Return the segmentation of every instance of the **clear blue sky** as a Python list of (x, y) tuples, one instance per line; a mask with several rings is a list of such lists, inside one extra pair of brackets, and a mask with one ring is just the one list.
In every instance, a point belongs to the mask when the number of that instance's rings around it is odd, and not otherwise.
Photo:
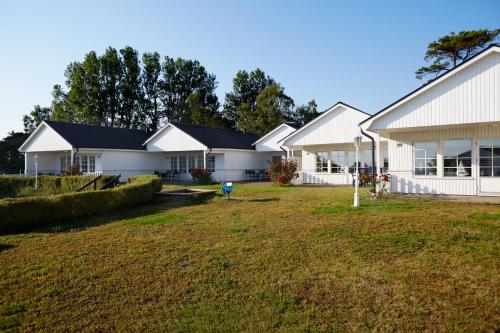
[(93, 49), (100, 54), (109, 46), (118, 48), (129, 45), (141, 51), (157, 51), (163, 55), (197, 59), (212, 73), (216, 74), (219, 83), (218, 94), (222, 104), (225, 92), (230, 91), (235, 73), (241, 69), (252, 70), (259, 67), (283, 85), (286, 93), (300, 105), (314, 98), (322, 111), (340, 99), (372, 114), (421, 84), (414, 76), (414, 71), (421, 65), (427, 44), (442, 35), (454, 31), (482, 28), (500, 28), (500, 1), (275, 1), (215, 1), (79, 1), (18, 1), (2, 0), (0, 6), (0, 138), (9, 131), (22, 129), (22, 115), (29, 112), (36, 103), (48, 107), (51, 99), (50, 92), (54, 84), (64, 84), (64, 70), (70, 62), (82, 59), (85, 53)]

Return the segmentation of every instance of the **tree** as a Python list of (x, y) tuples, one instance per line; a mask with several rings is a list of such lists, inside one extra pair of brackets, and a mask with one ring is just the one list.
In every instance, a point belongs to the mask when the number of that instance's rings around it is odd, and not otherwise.
[(196, 60), (187, 60), (180, 58), (174, 59), (166, 56), (162, 65), (162, 75), (161, 90), (163, 106), (163, 116), (169, 121), (188, 123), (191, 121), (191, 110), (187, 103), (187, 99), (191, 93), (197, 93), (199, 103), (212, 112), (216, 112), (219, 107), (218, 99), (215, 90), (217, 86), (215, 75), (209, 74), (203, 66)]
[(238, 110), (238, 116), (240, 120), (239, 126), (242, 131), (255, 133), (260, 135), (264, 135), (279, 125), (284, 122), (292, 122), (296, 120), (296, 113), (294, 109), (294, 103), (293, 99), (286, 95), (283, 88), (278, 84), (272, 84), (261, 91), (256, 100), (255, 107), (255, 111), (252, 111), (250, 103), (244, 103)]
[(222, 117), (221, 113), (215, 110), (208, 108), (204, 105), (200, 94), (196, 92), (190, 94), (186, 100), (187, 107), (189, 108), (191, 115), (191, 124), (212, 127), (229, 127)]
[(141, 68), (140, 68), (138, 52), (129, 46), (119, 51), (122, 57), (123, 71), (123, 77), (120, 83), (121, 100), (120, 115), (120, 123), (121, 127), (130, 128), (132, 127), (137, 128), (138, 124), (140, 118), (144, 118), (139, 115), (141, 111), (141, 103), (143, 96), (141, 85)]
[(247, 110), (251, 112), (255, 110), (257, 97), (262, 90), (275, 83), (274, 79), (268, 76), (261, 70), (258, 67), (257, 69), (249, 73), (243, 70), (238, 72), (233, 80), (233, 88), (230, 93), (226, 93), (223, 114), (224, 118), (228, 120), (233, 128), (241, 129), (239, 117), (243, 115), (243, 110)]
[(99, 90), (101, 95), (93, 95), (88, 97), (93, 98), (97, 99), (91, 103), (93, 104), (102, 105), (103, 109), (100, 116), (102, 124), (113, 127), (115, 126), (118, 120), (117, 118), (122, 116), (120, 105), (121, 97), (121, 88), (123, 73), (123, 65), (116, 49), (109, 47), (101, 57), (99, 57), (100, 74), (99, 81), (100, 86)]
[(308, 105), (302, 105), (298, 107), (296, 111), (298, 120), (294, 123), (299, 127), (304, 125), (316, 118), (319, 114), (315, 100), (313, 99), (306, 104)]
[(17, 150), (28, 137), (30, 133), (17, 132), (11, 131), (7, 136), (0, 141), (0, 173), (17, 173), (24, 169), (24, 156)]
[(456, 34), (452, 32), (429, 44), (424, 58), (426, 62), (433, 62), (428, 66), (421, 66), (415, 73), (417, 79), (422, 79), (427, 76), (432, 75), (436, 78), (441, 72), (450, 70), (473, 56), (485, 48), (494, 43), (500, 33), (500, 29), (493, 30), (482, 29), (478, 30), (463, 31)]
[(67, 98), (67, 94), (64, 91), (60, 85), (54, 85), (52, 93), (51, 113), (50, 118), (52, 120), (62, 121), (69, 122), (74, 122), (74, 115), (73, 110), (69, 109), (66, 102)]
[(161, 120), (160, 99), (159, 101), (160, 93), (160, 76), (161, 72), (160, 55), (156, 52), (152, 53), (144, 53), (142, 59), (143, 66), (142, 77), (142, 88), (143, 92), (142, 109), (140, 116), (140, 121), (138, 127), (146, 129), (148, 132), (153, 133), (159, 129)]
[(51, 109), (47, 107), (42, 107), (39, 105), (35, 105), (33, 110), (27, 115), (23, 115), (24, 133), (32, 133), (42, 121), (49, 120), (52, 113)]

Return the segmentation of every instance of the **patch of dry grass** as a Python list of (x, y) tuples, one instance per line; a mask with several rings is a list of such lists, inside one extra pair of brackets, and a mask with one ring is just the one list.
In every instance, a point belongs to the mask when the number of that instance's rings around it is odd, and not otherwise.
[(418, 198), (392, 198), (371, 203), (364, 192), (362, 209), (351, 209), (352, 188), (300, 187), (281, 188), (261, 184), (241, 185), (237, 184), (232, 202), (218, 196), (210, 201), (159, 199), (150, 205), (102, 218), (96, 218), (17, 235), (0, 236), (0, 328), (6, 330), (145, 330), (186, 332), (199, 331), (267, 331), (271, 330), (392, 331), (485, 331), (499, 329), (499, 263), (500, 206), (438, 201)]

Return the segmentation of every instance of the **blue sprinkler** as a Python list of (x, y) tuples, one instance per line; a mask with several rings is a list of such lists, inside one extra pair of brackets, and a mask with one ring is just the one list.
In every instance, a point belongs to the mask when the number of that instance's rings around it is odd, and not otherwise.
[(230, 195), (233, 189), (233, 183), (231, 182), (227, 182), (223, 183), (221, 188), (224, 195), (228, 195), (227, 196), (228, 201), (230, 199)]

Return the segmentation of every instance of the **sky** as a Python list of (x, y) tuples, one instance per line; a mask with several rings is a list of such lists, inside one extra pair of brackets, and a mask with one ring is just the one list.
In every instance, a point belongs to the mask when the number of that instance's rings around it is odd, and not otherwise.
[(217, 93), (222, 104), (226, 92), (231, 91), (233, 78), (238, 70), (253, 70), (259, 67), (281, 84), (298, 105), (315, 99), (321, 112), (340, 100), (370, 113), (374, 113), (424, 83), (415, 78), (414, 71), (424, 64), (424, 56), (427, 44), (450, 32), (483, 28), (500, 28), (500, 1), (305, 1), (264, 0), (204, 1), (101, 1), (38, 1), (0, 0), (0, 138), (13, 130), (22, 130), (22, 116), (30, 112), (34, 105), (49, 106), (51, 101), (51, 91), (54, 84), (64, 85), (64, 70), (69, 63), (82, 60), (85, 54), (92, 50), (101, 55), (109, 45), (118, 49), (128, 45), (142, 52), (157, 51), (163, 56), (197, 59), (211, 73), (215, 74), (219, 83)]

